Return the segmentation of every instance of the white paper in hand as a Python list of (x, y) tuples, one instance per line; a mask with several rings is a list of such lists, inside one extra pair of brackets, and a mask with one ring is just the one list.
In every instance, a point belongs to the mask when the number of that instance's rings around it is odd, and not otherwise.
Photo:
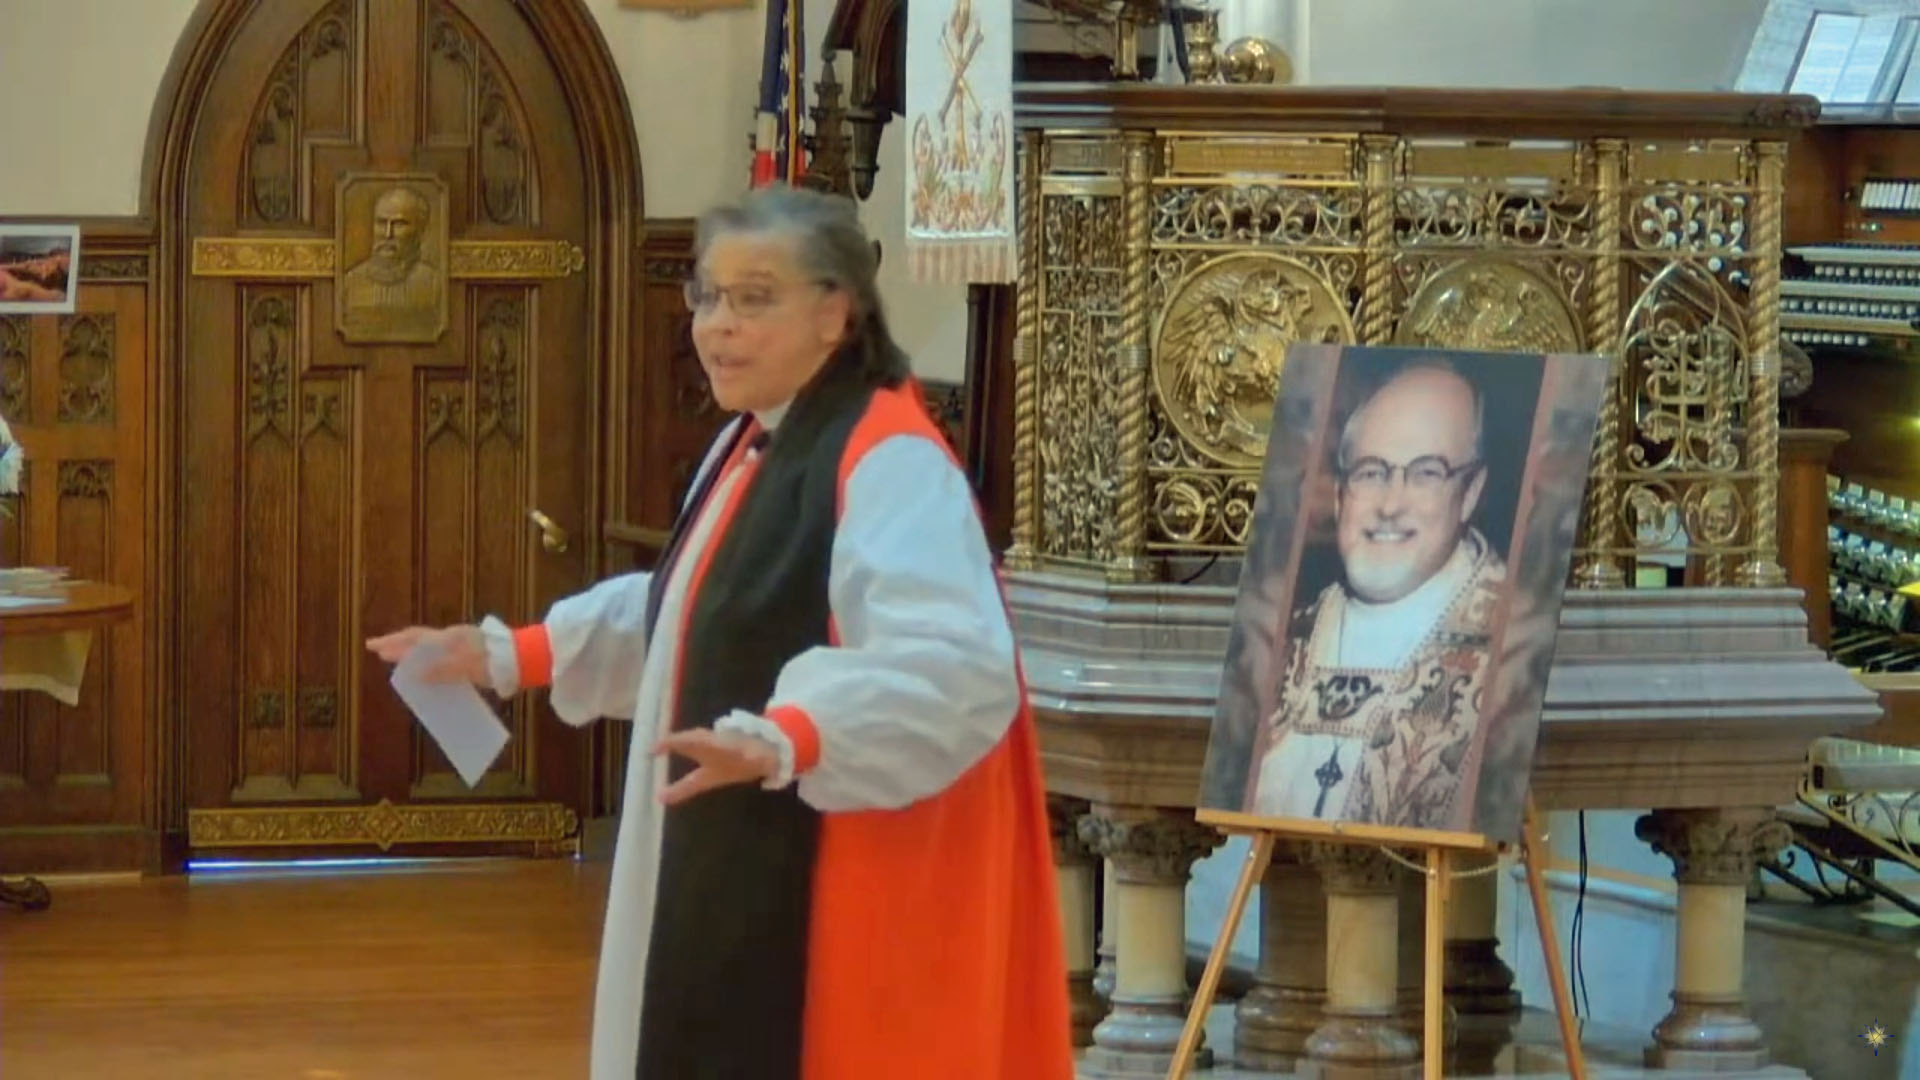
[(509, 740), (510, 733), (470, 682), (432, 683), (423, 678), (424, 673), (444, 656), (444, 651), (436, 644), (422, 643), (413, 647), (396, 667), (391, 680), (395, 690), (438, 744), (469, 787), (475, 786)]

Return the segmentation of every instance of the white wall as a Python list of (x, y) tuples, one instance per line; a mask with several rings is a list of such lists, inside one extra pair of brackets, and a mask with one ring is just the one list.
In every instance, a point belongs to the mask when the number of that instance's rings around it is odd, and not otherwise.
[[(32, 107), (0, 110), (0, 215), (126, 216), (139, 211), (141, 163), (152, 106), (172, 52), (196, 0), (3, 0), (0, 21), (0, 72), (11, 85), (50, 88)], [(689, 217), (746, 188), (764, 19), (759, 7), (692, 16), (621, 9), (616, 0), (588, 0), (628, 90), (644, 172), (644, 210), (650, 217)], [(870, 229), (883, 245), (882, 289), (898, 337), (928, 377), (957, 380), (964, 375), (965, 289), (915, 286), (905, 275), (899, 132), (895, 124), (887, 132), (874, 196), (862, 209)], [(809, 84), (818, 76), (818, 44), (833, 6), (832, 0), (806, 0)]]
[(1308, 9), (1306, 51), (1310, 60), (1310, 78), (1316, 84), (1504, 87), (1510, 88), (1604, 86), (1653, 91), (1730, 89), (1766, 8), (1768, 0), (1294, 0)]

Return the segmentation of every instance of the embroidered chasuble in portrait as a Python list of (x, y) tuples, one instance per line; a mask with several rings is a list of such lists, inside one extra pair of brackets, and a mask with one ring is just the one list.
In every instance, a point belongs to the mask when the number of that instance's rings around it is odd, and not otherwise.
[[(554, 605), (543, 624), (511, 631), (493, 619), (483, 624), (496, 690), (544, 684), (561, 719), (578, 725), (603, 716), (633, 719), (634, 728), (598, 974), (591, 1080), (983, 1080), (1071, 1080), (1073, 1069), (1065, 971), (1050, 836), (1034, 731), (998, 579), (968, 484), (913, 385), (873, 388), (843, 361), (833, 361), (789, 407), (734, 420), (713, 446), (655, 572), (620, 576)], [(667, 732), (701, 727), (760, 736), (779, 749), (780, 772), (766, 783), (718, 787), (667, 809), (658, 794), (694, 765), (651, 753)]]
[(1478, 532), (1470, 529), (1443, 568), (1409, 595), (1387, 604), (1367, 604), (1333, 583), (1292, 620), (1279, 707), (1265, 727), (1253, 812), (1270, 816), (1351, 821), (1414, 828), (1447, 828), (1461, 790), (1465, 764), (1477, 733), (1492, 645), (1490, 637), (1507, 568)]

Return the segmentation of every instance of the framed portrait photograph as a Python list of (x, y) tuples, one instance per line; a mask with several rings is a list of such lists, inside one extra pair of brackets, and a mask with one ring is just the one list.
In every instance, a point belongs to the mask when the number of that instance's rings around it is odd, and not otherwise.
[(78, 225), (0, 225), (0, 314), (73, 313), (77, 294), (80, 229)]
[(1275, 412), (1203, 776), (1200, 818), (1255, 828), (1359, 826), (1507, 842), (1518, 840), (1566, 580), (1575, 544), (1593, 437), (1607, 372), (1605, 357), (1313, 345), (1290, 348)]

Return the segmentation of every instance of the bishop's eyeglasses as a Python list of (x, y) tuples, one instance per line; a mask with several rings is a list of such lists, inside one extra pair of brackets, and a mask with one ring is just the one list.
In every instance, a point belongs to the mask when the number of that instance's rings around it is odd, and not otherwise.
[[(696, 280), (689, 280), (683, 283), (683, 296), (690, 312), (702, 315), (711, 315), (723, 301), (737, 317), (750, 320), (764, 316), (780, 304), (797, 287), (791, 284), (784, 286), (756, 283), (724, 287), (706, 285)], [(831, 288), (831, 282), (816, 281), (808, 284), (818, 288)]]
[(1400, 466), (1377, 458), (1363, 458), (1344, 470), (1340, 478), (1350, 490), (1359, 495), (1377, 495), (1387, 490), (1396, 474), (1401, 475), (1408, 490), (1423, 495), (1437, 492), (1454, 479), (1479, 467), (1482, 462), (1474, 459), (1455, 465), (1442, 456), (1426, 454)]

